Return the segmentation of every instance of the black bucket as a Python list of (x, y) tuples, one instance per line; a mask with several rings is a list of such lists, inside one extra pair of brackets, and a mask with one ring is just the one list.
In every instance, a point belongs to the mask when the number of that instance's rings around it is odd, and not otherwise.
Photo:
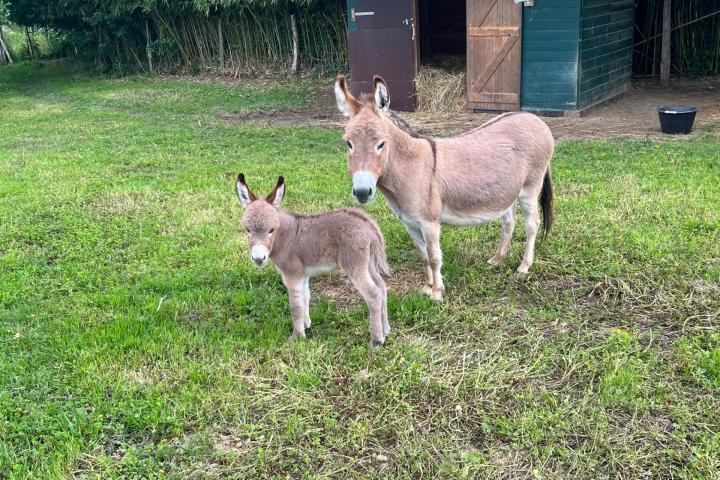
[(657, 108), (662, 132), (668, 134), (687, 134), (691, 132), (697, 110), (695, 107), (681, 106), (662, 106)]

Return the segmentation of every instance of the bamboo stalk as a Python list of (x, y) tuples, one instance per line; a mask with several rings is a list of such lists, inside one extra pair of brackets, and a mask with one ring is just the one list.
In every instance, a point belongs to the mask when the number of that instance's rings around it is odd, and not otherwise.
[(296, 18), (293, 13), (291, 16), (291, 24), (293, 44), (293, 53), (292, 74), (297, 76), (298, 72), (299, 50), (299, 45), (298, 32)]
[(671, 0), (664, 0), (663, 7), (663, 27), (661, 53), (660, 78), (661, 86), (668, 87), (670, 80), (670, 72), (671, 56), (670, 52), (671, 46)]
[(2, 25), (0, 25), (0, 60), (6, 59), (9, 64), (13, 64), (13, 60), (6, 46), (2, 29)]
[(31, 38), (30, 36), (28, 27), (25, 27), (26, 46), (30, 58), (32, 59), (34, 55), (33, 54), (33, 50)]
[(149, 22), (147, 18), (145, 20), (145, 26), (146, 46), (146, 50), (148, 62), (148, 66), (150, 74), (152, 75), (154, 70), (153, 65), (153, 58), (151, 44), (151, 40), (149, 26)]
[(219, 16), (217, 21), (218, 35), (218, 50), (220, 70), (221, 74), (225, 69), (225, 59), (224, 44), (222, 24), (221, 17)]

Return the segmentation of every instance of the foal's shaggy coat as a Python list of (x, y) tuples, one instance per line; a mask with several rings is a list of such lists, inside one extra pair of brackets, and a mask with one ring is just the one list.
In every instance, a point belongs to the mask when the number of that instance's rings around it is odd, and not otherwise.
[(236, 184), (237, 194), (244, 209), (242, 224), (247, 229), (251, 257), (256, 266), (263, 266), (270, 258), (279, 271), (288, 292), (293, 320), (293, 333), (291, 338), (305, 338), (305, 329), (310, 327), (309, 305), (310, 299), (309, 278), (315, 275), (341, 269), (346, 273), (367, 303), (370, 312), (371, 346), (381, 345), (390, 331), (387, 314), (387, 298), (386, 287), (382, 277), (389, 274), (382, 232), (372, 218), (360, 210), (347, 208), (315, 215), (298, 215), (279, 209), (285, 190), (284, 178), (280, 177), (276, 186), (266, 198), (257, 198), (246, 184), (244, 174), (239, 174)]
[(552, 192), (550, 161), (554, 147), (553, 135), (543, 121), (530, 113), (516, 112), (502, 115), (469, 132), (453, 138), (435, 139), (420, 136), (390, 110), (387, 86), (380, 77), (375, 76), (372, 96), (366, 94), (358, 100), (350, 93), (344, 77), (339, 76), (335, 85), (336, 100), (339, 110), (349, 118), (344, 137), (349, 147), (348, 160), (353, 182), (353, 195), (361, 204), (371, 201), (378, 189), (382, 192), (389, 206), (407, 228), (426, 267), (426, 290), (435, 300), (442, 300), (444, 289), (441, 273), (442, 257), (440, 242), (441, 224), (458, 225), (476, 225), (502, 218), (502, 233), (496, 254), (488, 261), (493, 265), (499, 264), (507, 255), (515, 223), (514, 201), (518, 200), (525, 219), (526, 249), (517, 273), (526, 275), (533, 262), (535, 241), (540, 221), (538, 199), (543, 213), (543, 232), (547, 233), (552, 223)]

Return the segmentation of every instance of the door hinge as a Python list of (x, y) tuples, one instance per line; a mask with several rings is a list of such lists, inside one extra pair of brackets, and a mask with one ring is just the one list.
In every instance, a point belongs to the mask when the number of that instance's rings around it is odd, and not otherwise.
[(354, 22), (358, 21), (356, 17), (363, 16), (372, 16), (376, 13), (373, 11), (356, 11), (355, 8), (351, 8), (351, 20)]

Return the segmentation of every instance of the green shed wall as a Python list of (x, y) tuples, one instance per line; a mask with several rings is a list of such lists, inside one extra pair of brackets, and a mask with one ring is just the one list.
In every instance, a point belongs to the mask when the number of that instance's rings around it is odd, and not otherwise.
[[(584, 108), (628, 90), (631, 83), (634, 16), (634, 0), (582, 0), (581, 14), (580, 53), (578, 84), (578, 108)], [(536, 0), (539, 3), (547, 0)]]
[(535, 7), (523, 7), (521, 79), (521, 108), (535, 110), (573, 110), (577, 109), (578, 67), (581, 0), (535, 0)]

